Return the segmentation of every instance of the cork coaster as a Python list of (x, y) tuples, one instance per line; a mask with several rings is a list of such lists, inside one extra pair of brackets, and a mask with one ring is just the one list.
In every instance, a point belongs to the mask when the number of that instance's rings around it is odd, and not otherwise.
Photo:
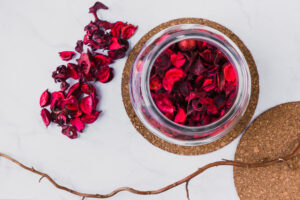
[[(233, 32), (221, 25), (211, 21), (203, 19), (197, 18), (182, 18), (169, 21), (158, 26), (149, 31), (146, 35), (144, 35), (131, 51), (126, 63), (125, 66), (122, 77), (122, 92), (123, 102), (127, 113), (133, 125), (140, 134), (145, 138), (152, 144), (162, 149), (176, 154), (187, 155), (195, 155), (202, 154), (214, 151), (219, 149), (230, 143), (232, 141), (239, 135), (240, 135), (247, 125), (251, 119), (255, 111), (258, 99), (259, 91), (259, 79), (258, 74), (254, 60), (250, 52), (244, 44)], [(207, 144), (199, 146), (182, 146), (170, 143), (163, 140), (156, 136), (147, 129), (145, 127), (141, 122), (135, 113), (130, 100), (129, 91), (129, 76), (132, 65), (137, 55), (145, 43), (154, 35), (160, 31), (171, 26), (177, 25), (179, 24), (199, 24), (208, 26), (218, 30), (229, 37), (239, 48), (243, 54), (248, 64), (250, 71), (252, 84), (251, 85), (251, 95), (249, 104), (247, 109), (243, 117), (240, 121), (231, 132), (226, 135), (220, 139), (214, 142)]]
[[(297, 144), (297, 141), (300, 141), (300, 102), (293, 102), (280, 105), (273, 108), (260, 115), (249, 127), (245, 132), (239, 143), (235, 156), (235, 160), (246, 162), (258, 162), (267, 159), (274, 159), (288, 154), (294, 150)], [(262, 168), (250, 169), (234, 168), (234, 178), (236, 189), (241, 200), (300, 200), (300, 152), (296, 157), (289, 161)]]

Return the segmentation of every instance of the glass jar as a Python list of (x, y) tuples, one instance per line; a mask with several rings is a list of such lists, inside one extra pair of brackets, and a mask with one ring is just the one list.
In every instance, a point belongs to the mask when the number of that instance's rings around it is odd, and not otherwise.
[[(180, 145), (189, 146), (193, 146), (205, 144), (212, 142), (220, 138), (232, 130), (236, 124), (240, 121), (246, 110), (249, 102), (251, 90), (251, 78), (248, 65), (243, 54), (234, 42), (223, 33), (213, 28), (198, 24), (181, 24), (169, 27), (159, 32), (149, 39), (141, 49), (138, 54), (134, 62), (130, 72), (129, 89), (131, 101), (134, 109), (138, 117), (147, 129), (160, 138), (168, 142)], [(226, 114), (216, 121), (207, 125), (201, 126), (186, 126), (175, 123), (164, 116), (157, 108), (151, 96), (149, 85), (150, 73), (155, 60), (166, 48), (173, 44), (185, 39), (190, 39), (206, 41), (212, 44), (224, 53), (235, 68), (237, 75), (237, 95), (233, 104)]]

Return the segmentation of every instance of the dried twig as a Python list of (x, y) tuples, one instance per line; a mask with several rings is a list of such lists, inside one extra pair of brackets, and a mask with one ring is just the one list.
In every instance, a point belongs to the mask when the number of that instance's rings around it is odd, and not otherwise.
[(118, 188), (107, 194), (92, 194), (79, 192), (58, 184), (51, 177), (45, 173), (35, 170), (32, 166), (32, 168), (26, 166), (6, 154), (0, 153), (0, 157), (1, 156), (13, 162), (19, 166), (33, 173), (37, 174), (41, 176), (41, 178), (45, 178), (49, 180), (56, 188), (60, 189), (81, 197), (84, 199), (89, 197), (92, 198), (108, 198), (113, 196), (122, 191), (127, 191), (135, 194), (144, 195), (150, 195), (159, 194), (185, 183), (186, 185), (187, 198), (189, 200), (189, 196), (188, 185), (189, 181), (203, 172), (208, 169), (213, 167), (220, 166), (232, 166), (244, 168), (254, 168), (265, 167), (286, 161), (290, 160), (300, 152), (300, 141), (294, 151), (287, 155), (273, 160), (259, 162), (257, 163), (245, 163), (243, 162), (226, 160), (214, 162), (206, 165), (200, 168), (194, 172), (184, 178), (164, 187), (156, 190), (148, 190), (144, 191), (128, 187), (122, 187)]
[(189, 190), (188, 185), (189, 187), (189, 181), (187, 181), (185, 186), (187, 198), (187, 200), (190, 200)]

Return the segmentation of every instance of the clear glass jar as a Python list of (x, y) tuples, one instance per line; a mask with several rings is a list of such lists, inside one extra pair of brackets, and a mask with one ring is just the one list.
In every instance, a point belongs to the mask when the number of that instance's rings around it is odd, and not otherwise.
[[(168, 142), (180, 145), (191, 146), (206, 144), (216, 140), (220, 138), (232, 130), (242, 117), (246, 110), (249, 102), (251, 90), (251, 78), (248, 65), (242, 53), (235, 43), (224, 34), (217, 30), (207, 26), (196, 24), (182, 24), (172, 26), (161, 31), (156, 34), (147, 41), (138, 54), (134, 62), (130, 73), (129, 88), (130, 96), (133, 107), (138, 117), (147, 129), (160, 138)], [(230, 110), (222, 117), (213, 123), (203, 126), (196, 127), (180, 125), (166, 118), (157, 108), (151, 96), (149, 85), (150, 73), (155, 60), (166, 48), (173, 44), (185, 39), (204, 40), (214, 45), (226, 55), (235, 68), (238, 76), (237, 96)]]

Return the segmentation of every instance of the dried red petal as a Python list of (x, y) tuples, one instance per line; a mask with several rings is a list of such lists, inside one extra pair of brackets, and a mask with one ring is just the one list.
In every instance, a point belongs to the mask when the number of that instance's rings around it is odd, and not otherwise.
[(194, 40), (188, 39), (190, 40), (183, 40), (178, 43), (179, 47), (181, 51), (189, 51), (193, 50), (196, 46), (196, 41)]
[(123, 46), (123, 48), (114, 50), (110, 50), (108, 53), (108, 56), (113, 60), (121, 59), (121, 58), (125, 57), (127, 49), (126, 50)]
[(215, 104), (211, 104), (207, 106), (207, 112), (211, 114), (218, 114), (218, 110), (216, 105)]
[(72, 63), (68, 63), (67, 66), (69, 77), (74, 79), (74, 80), (78, 79), (78, 67), (77, 65)]
[(82, 132), (82, 130), (83, 130), (85, 126), (83, 122), (82, 122), (80, 118), (75, 118), (70, 120), (71, 124), (75, 127), (77, 131)]
[(75, 97), (71, 95), (65, 99), (64, 100), (64, 107), (69, 110), (72, 111), (77, 111), (79, 107), (78, 106), (78, 101), (76, 97), (75, 99)]
[(138, 27), (136, 27), (131, 24), (126, 25), (128, 26), (123, 26), (121, 30), (121, 36), (123, 39), (127, 39), (131, 38), (134, 34), (137, 28)]
[(191, 72), (196, 75), (199, 76), (205, 72), (207, 70), (204, 66), (200, 58), (198, 58), (194, 64), (192, 64), (191, 68)]
[(210, 78), (206, 78), (208, 79), (205, 79), (203, 84), (202, 87), (205, 91), (209, 91), (214, 89), (215, 88), (215, 84), (214, 79)]
[(82, 40), (78, 40), (76, 44), (75, 50), (79, 53), (82, 53), (83, 51), (83, 41)]
[(184, 124), (186, 120), (186, 114), (184, 110), (185, 109), (179, 108), (178, 107), (178, 111), (175, 117), (174, 121), (175, 123)]
[(62, 130), (62, 133), (71, 139), (74, 139), (78, 137), (78, 135), (75, 127), (74, 126), (70, 126), (66, 125), (68, 126), (64, 126)]
[(89, 8), (89, 13), (94, 13), (98, 11), (96, 10), (103, 9), (108, 9), (108, 7), (102, 3), (100, 2), (96, 2), (93, 6)]
[(69, 79), (69, 72), (66, 66), (65, 65), (61, 65), (57, 67), (55, 71), (53, 71), (52, 76), (56, 83), (57, 82), (62, 82), (66, 80), (68, 77)]
[(227, 63), (227, 64), (223, 66), (224, 76), (226, 81), (235, 81), (237, 76), (235, 71), (231, 64), (229, 63)]
[(58, 122), (58, 124), (62, 126), (62, 125), (67, 124), (67, 121), (68, 119), (66, 115), (62, 113), (60, 113), (57, 118)]
[(91, 123), (92, 123), (97, 120), (98, 117), (101, 112), (102, 111), (98, 111), (94, 110), (91, 115), (86, 115), (86, 114), (81, 117), (81, 121), (84, 123), (90, 124)]
[(51, 115), (49, 111), (47, 109), (43, 108), (41, 111), (41, 116), (43, 121), (46, 126), (47, 127), (48, 127), (51, 121)]
[(163, 81), (163, 85), (164, 89), (170, 92), (173, 88), (174, 83), (179, 80), (185, 76), (185, 74), (182, 69), (177, 68), (173, 68), (169, 70), (168, 70), (165, 75)]
[(69, 112), (70, 116), (75, 118), (80, 117), (81, 117), (83, 113), (82, 112), (79, 108), (78, 110), (71, 112), (73, 111)]
[(84, 73), (87, 74), (89, 73), (91, 66), (92, 68), (93, 63), (91, 62), (89, 53), (82, 53), (80, 57), (77, 61), (78, 61), (78, 65), (82, 68)]
[(76, 53), (72, 51), (62, 51), (64, 52), (59, 52), (59, 54), (60, 56), (63, 61), (67, 61), (71, 60)]
[(76, 83), (69, 89), (69, 90), (66, 96), (67, 98), (74, 94), (74, 92), (75, 94), (78, 89), (79, 89), (80, 85), (80, 82)]
[(64, 81), (62, 82), (61, 83), (60, 87), (62, 92), (63, 91), (64, 91), (68, 89), (70, 85), (68, 85), (70, 84), (65, 81)]
[(116, 38), (119, 38), (121, 33), (122, 28), (127, 25), (126, 24), (126, 23), (119, 21), (117, 21), (114, 25), (112, 29), (111, 30), (112, 36)]
[(109, 46), (109, 50), (115, 50), (120, 49), (125, 46), (121, 44), (120, 45), (118, 38), (114, 37), (111, 39), (111, 44)]
[(108, 66), (104, 66), (98, 71), (97, 76), (99, 82), (104, 83), (108, 82), (110, 80), (111, 70)]
[(165, 51), (160, 55), (159, 55), (154, 64), (155, 67), (156, 65), (156, 69), (159, 70), (164, 70), (168, 69), (171, 65), (170, 54), (172, 53), (169, 51)]
[(48, 106), (50, 104), (51, 94), (48, 90), (45, 90), (42, 94), (40, 98), (40, 106), (43, 107)]
[(82, 98), (79, 105), (80, 105), (80, 109), (81, 109), (83, 113), (90, 115), (91, 115), (93, 109), (94, 103), (93, 98), (91, 96), (87, 96), (87, 97)]
[(90, 84), (86, 83), (81, 86), (81, 91), (84, 93), (89, 95), (95, 93), (96, 90), (94, 86)]
[(179, 68), (183, 66), (186, 60), (182, 53), (180, 52), (179, 51), (176, 55), (175, 53), (171, 55), (171, 62), (175, 67)]
[(202, 59), (206, 62), (208, 63), (212, 63), (213, 59), (212, 53), (212, 49), (207, 49), (205, 50), (199, 54)]
[(103, 66), (111, 64), (112, 62), (111, 58), (108, 57), (108, 56), (101, 54), (96, 54), (95, 56), (94, 54), (94, 59), (97, 66)]
[(163, 112), (164, 113), (166, 113), (173, 114), (175, 110), (175, 107), (172, 102), (168, 97), (169, 96), (167, 96), (163, 94), (158, 94), (154, 99), (155, 103), (159, 110)]
[(93, 6), (89, 8), (89, 13), (92, 13), (94, 16), (96, 21), (98, 19), (97, 14), (96, 14), (99, 9), (108, 9), (108, 7), (104, 5), (104, 4), (100, 2), (96, 2)]
[(162, 88), (162, 84), (160, 78), (156, 76), (152, 76), (150, 79), (150, 90), (155, 90), (155, 91), (160, 89)]
[(53, 92), (51, 96), (51, 98), (50, 109), (52, 110), (57, 107), (60, 108), (62, 104), (65, 97), (63, 93), (59, 91), (57, 92)]

